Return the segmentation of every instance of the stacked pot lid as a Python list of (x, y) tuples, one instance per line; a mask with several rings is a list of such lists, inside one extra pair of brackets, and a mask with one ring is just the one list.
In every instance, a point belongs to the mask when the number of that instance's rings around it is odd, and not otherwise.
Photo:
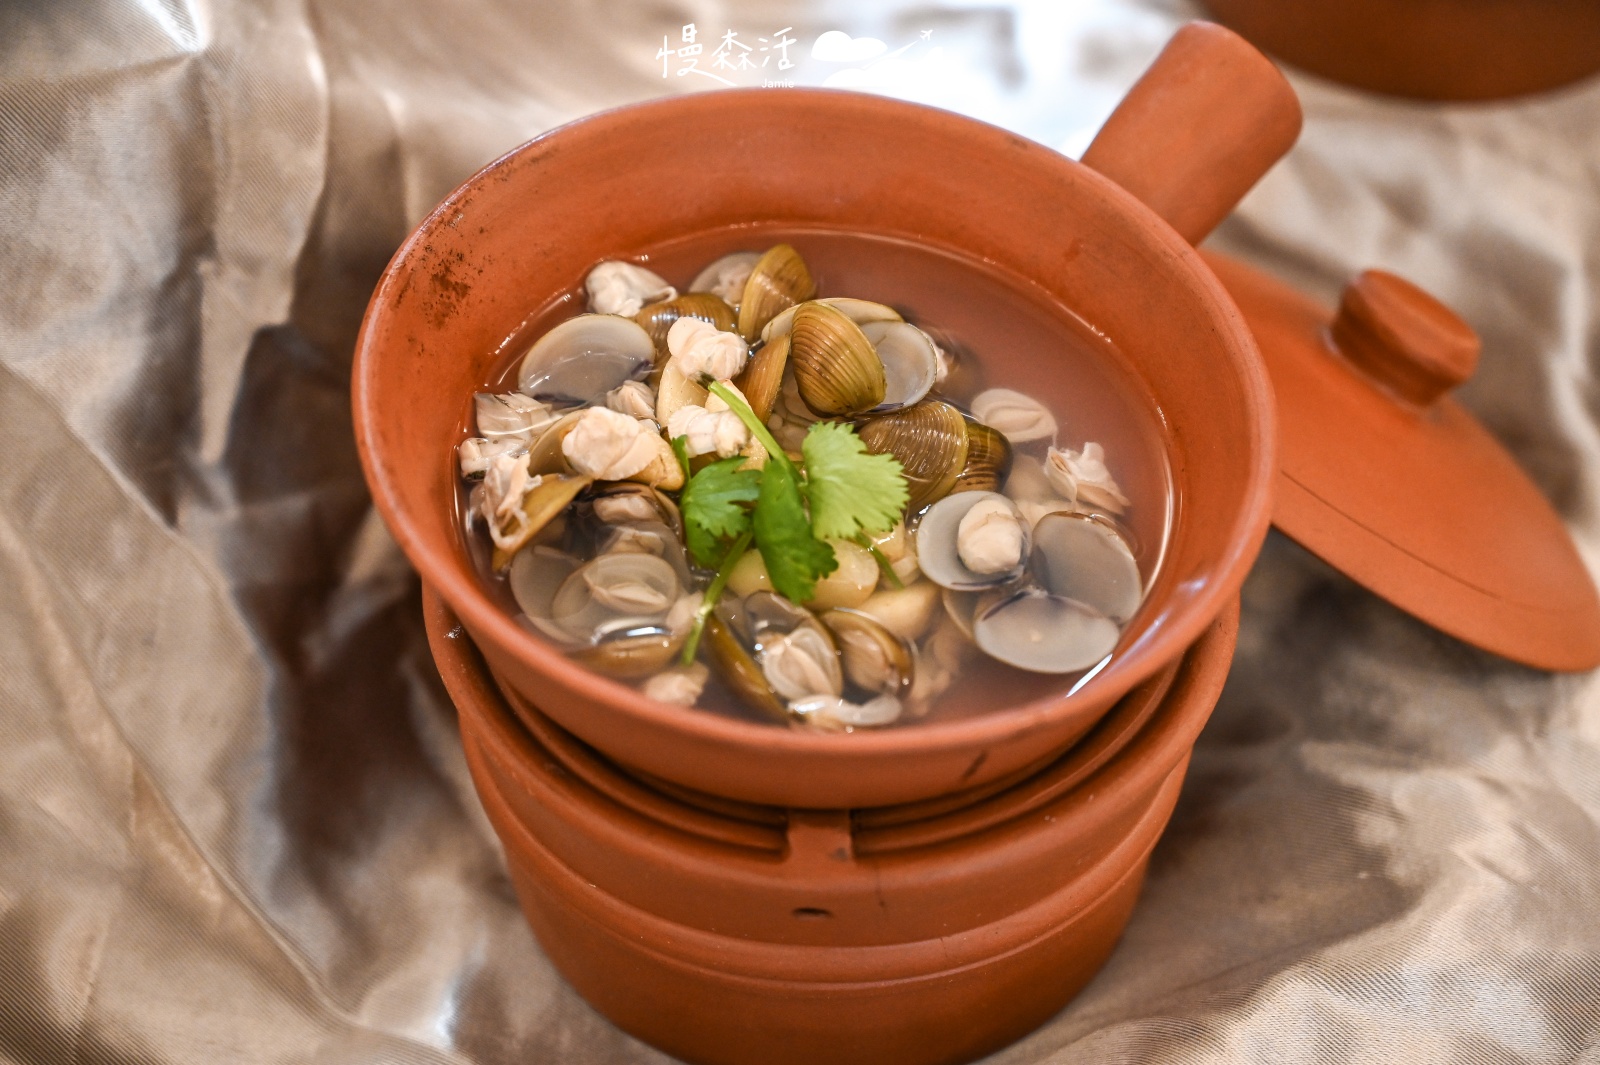
[(1206, 259), (1248, 320), (1268, 369), (1279, 405), (1280, 465), (1273, 519), (1275, 526), (1378, 595), (1443, 632), (1520, 663), (1551, 670), (1587, 670), (1600, 664), (1600, 596), (1565, 526), (1548, 501), (1498, 442), (1449, 394), (1475, 371), (1480, 344), (1472, 329), (1446, 306), (1406, 280), (1379, 270), (1366, 271), (1346, 287), (1337, 312), (1237, 260), (1207, 252)]

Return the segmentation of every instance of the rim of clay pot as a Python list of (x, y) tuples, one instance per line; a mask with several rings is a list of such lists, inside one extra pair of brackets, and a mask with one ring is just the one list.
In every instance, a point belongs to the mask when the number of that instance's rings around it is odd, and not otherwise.
[[(962, 804), (914, 804), (920, 810), (892, 807), (852, 811), (867, 818), (854, 831), (893, 836), (911, 829), (904, 839), (876, 851), (909, 850), (935, 841), (924, 838), (921, 827), (931, 821), (962, 823), (961, 831), (946, 833), (953, 840), (995, 829), (1016, 817), (1056, 803), (1094, 781), (1098, 790), (1114, 779), (1113, 788), (1136, 791), (1149, 786), (1151, 774), (1175, 767), (1193, 746), (1220, 698), (1237, 639), (1239, 604), (1235, 598), (1149, 692), (1137, 690), (1124, 699), (1132, 703), (1128, 721), (1118, 723), (1111, 736), (1097, 739), (1094, 733), (1030, 775), (990, 794), (972, 795)], [(517, 775), (538, 769), (535, 764), (552, 759), (564, 765), (568, 756), (541, 753), (550, 740), (531, 731), (507, 697), (498, 689), (480, 653), (467, 634), (449, 635), (458, 622), (441, 596), (426, 586), (423, 592), (425, 625), (434, 660), (466, 731), (481, 735), (492, 757)], [(596, 796), (621, 808), (634, 809), (586, 774), (626, 777), (626, 771), (604, 760), (591, 768), (568, 770)], [(679, 803), (690, 817), (716, 816), (711, 810), (667, 794), (659, 800)]]
[[(1150, 209), (1111, 180), (1044, 145), (953, 112), (862, 93), (824, 89), (708, 91), (619, 107), (554, 128), (488, 164), (443, 200), (400, 247), (386, 269), (367, 309), (355, 350), (352, 399), (358, 448), (375, 504), (392, 534), (428, 585), (436, 590), (481, 644), (492, 643), (580, 697), (656, 728), (693, 734), (721, 748), (872, 758), (969, 749), (1028, 733), (1091, 708), (1102, 710), (1184, 652), (1206, 630), (1241, 585), (1268, 531), (1276, 463), (1276, 430), (1271, 388), (1251, 334), (1229, 296), (1191, 245)], [(486, 213), (476, 201), (556, 156), (591, 150), (620, 128), (653, 119), (668, 129), (672, 119), (708, 121), (712, 115), (763, 114), (797, 108), (828, 111), (842, 120), (909, 123), (928, 135), (963, 141), (974, 153), (1000, 153), (1099, 200), (1150, 261), (1173, 266), (1172, 274), (1200, 306), (1228, 362), (1209, 371), (1235, 380), (1247, 435), (1231, 453), (1188, 456), (1191, 461), (1236, 462), (1243, 466), (1241, 500), (1208, 569), (1182, 582), (1183, 601), (1146, 602), (1108, 666), (1072, 690), (950, 721), (842, 735), (790, 730), (656, 702), (623, 683), (593, 672), (523, 628), (488, 596), (456, 535), (431, 532), (427, 520), (409, 512), (387, 434), (399, 431), (379, 400), (385, 346), (404, 343), (398, 338), (382, 336), (390, 309), (401, 300), (426, 298), (411, 289), (415, 269), (431, 268), (436, 282), (452, 268), (431, 259), (433, 241), (472, 212)], [(1178, 499), (1169, 543), (1176, 544), (1187, 528), (1185, 502)], [(436, 442), (441, 468), (453, 466), (448, 437)], [(915, 234), (856, 226), (855, 231), (915, 239)], [(524, 314), (553, 294), (539, 292), (524, 300)], [(972, 258), (973, 251), (929, 240), (927, 244)], [(602, 246), (593, 248), (592, 262), (616, 251)], [(786, 217), (775, 224), (806, 224)]]

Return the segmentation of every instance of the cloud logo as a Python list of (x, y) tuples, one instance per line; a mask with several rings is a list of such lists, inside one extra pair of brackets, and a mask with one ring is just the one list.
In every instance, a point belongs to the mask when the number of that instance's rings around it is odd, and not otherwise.
[(813, 46), (811, 54), (813, 58), (821, 61), (855, 63), (873, 59), (887, 50), (887, 45), (881, 40), (866, 37), (854, 38), (842, 31), (830, 30), (819, 36)]

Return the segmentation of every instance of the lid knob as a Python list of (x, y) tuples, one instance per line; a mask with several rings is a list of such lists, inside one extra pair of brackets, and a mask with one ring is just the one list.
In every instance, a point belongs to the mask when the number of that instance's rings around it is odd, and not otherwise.
[(1409, 402), (1425, 407), (1472, 377), (1482, 345), (1475, 331), (1451, 309), (1415, 285), (1386, 271), (1368, 270), (1346, 286), (1330, 335), (1339, 352), (1371, 379)]

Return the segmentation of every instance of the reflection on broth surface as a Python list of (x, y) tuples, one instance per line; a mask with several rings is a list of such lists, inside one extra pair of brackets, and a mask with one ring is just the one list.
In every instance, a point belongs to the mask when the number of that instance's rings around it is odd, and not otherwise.
[(498, 372), (466, 406), (458, 449), (463, 534), (490, 594), (523, 625), (585, 664), (661, 700), (739, 718), (838, 731), (953, 719), (1068, 691), (1112, 656), (1160, 565), (1174, 510), (1160, 416), (1109, 340), (1032, 285), (970, 260), (899, 239), (823, 230), (750, 226), (693, 236), (601, 264), (535, 313), (501, 347)]

